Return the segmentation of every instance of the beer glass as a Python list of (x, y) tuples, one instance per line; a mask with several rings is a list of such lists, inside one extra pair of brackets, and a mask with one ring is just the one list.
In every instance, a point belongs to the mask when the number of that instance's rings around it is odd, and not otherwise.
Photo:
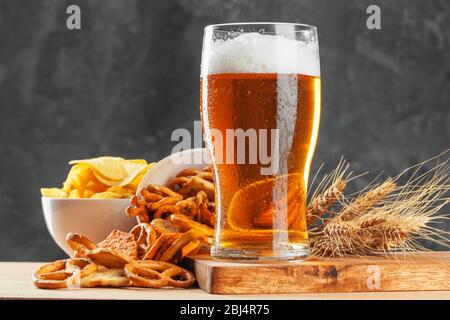
[(306, 220), (306, 198), (308, 177), (318, 135), (321, 104), (321, 88), (318, 40), (316, 27), (302, 24), (274, 23), (243, 23), (206, 26), (204, 34), (201, 70), (201, 109), (204, 139), (212, 160), (216, 192), (216, 224), (214, 241), (211, 252), (212, 256), (221, 258), (254, 259), (296, 259), (307, 256), (309, 250)]

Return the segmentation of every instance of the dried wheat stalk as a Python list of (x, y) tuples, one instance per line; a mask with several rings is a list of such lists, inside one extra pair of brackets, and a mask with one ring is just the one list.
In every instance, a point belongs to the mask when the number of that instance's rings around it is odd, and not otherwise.
[[(306, 213), (308, 225), (312, 225), (325, 214), (329, 213), (329, 209), (341, 198), (348, 181), (351, 174), (346, 175), (346, 172), (349, 167), (348, 163), (342, 157), (336, 168), (329, 174), (324, 177), (316, 188), (311, 200), (307, 207)], [(315, 178), (317, 177), (317, 173)]]
[[(351, 255), (387, 254), (398, 251), (404, 252), (422, 250), (427, 250), (417, 240), (428, 240), (449, 247), (449, 232), (435, 228), (435, 224), (450, 218), (446, 215), (439, 212), (450, 202), (448, 195), (450, 190), (448, 182), (449, 160), (439, 163), (422, 175), (418, 175), (419, 170), (430, 160), (410, 168), (393, 179), (388, 179), (380, 185), (358, 195), (353, 199), (340, 195), (342, 209), (333, 213), (322, 221), (321, 225), (310, 230), (310, 239), (312, 255), (322, 257), (341, 257)], [(402, 187), (395, 184), (403, 175), (411, 170), (415, 170), (410, 178)], [(328, 179), (325, 184), (319, 184), (324, 195), (336, 181)], [(320, 199), (320, 194), (316, 193), (309, 205), (312, 206), (314, 199)], [(447, 155), (447, 151), (441, 155)]]

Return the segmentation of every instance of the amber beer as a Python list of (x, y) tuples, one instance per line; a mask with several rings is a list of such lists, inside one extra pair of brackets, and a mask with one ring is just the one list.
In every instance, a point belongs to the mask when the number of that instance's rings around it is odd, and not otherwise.
[[(201, 108), (206, 144), (212, 155), (217, 192), (216, 197), (216, 234), (212, 252), (213, 256), (245, 259), (286, 258), (297, 258), (307, 254), (306, 197), (308, 176), (317, 138), (320, 112), (321, 83), (318, 68), (302, 68), (297, 62), (297, 56), (291, 59), (292, 66), (274, 64), (275, 57), (269, 53), (265, 58), (258, 58), (259, 52), (242, 52), (242, 43), (236, 43), (236, 58), (233, 65), (233, 41), (244, 40), (238, 38), (229, 40), (226, 52), (230, 56), (223, 60), (223, 52), (216, 52), (223, 43), (209, 51), (210, 68), (202, 67), (201, 90)], [(254, 34), (248, 39), (253, 49), (259, 46), (267, 50), (266, 41), (273, 45), (295, 47), (297, 41)], [(246, 134), (243, 141), (238, 142), (239, 136), (231, 134), (237, 130)], [(264, 160), (264, 152), (271, 158), (271, 164)], [(308, 74), (290, 72), (306, 70)], [(299, 42), (299, 55), (303, 52)], [(307, 61), (312, 58), (304, 56)], [(268, 69), (272, 72), (261, 72)], [(243, 64), (245, 60), (250, 66)]]

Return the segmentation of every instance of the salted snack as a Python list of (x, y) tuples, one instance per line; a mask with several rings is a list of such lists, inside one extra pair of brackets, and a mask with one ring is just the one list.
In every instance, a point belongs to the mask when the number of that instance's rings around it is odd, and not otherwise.
[(186, 216), (209, 227), (213, 227), (215, 219), (214, 184), (212, 178), (211, 167), (206, 167), (201, 170), (193, 168), (187, 169), (180, 172), (169, 182), (167, 186), (154, 185), (152, 184), (141, 190), (139, 196), (133, 196), (131, 199), (131, 205), (127, 209), (127, 215), (138, 217), (139, 221), (144, 222), (149, 222), (155, 219), (166, 218), (173, 214), (181, 214)]
[(129, 198), (134, 195), (139, 184), (142, 178), (145, 174), (154, 164), (142, 159), (135, 159), (129, 160), (118, 157), (112, 157), (107, 156), (81, 160), (73, 160), (68, 163), (72, 166), (62, 188), (41, 188), (41, 193), (43, 197), (63, 198), (83, 198), (114, 199)]
[[(128, 215), (139, 217), (139, 223), (128, 232), (114, 230), (102, 241), (96, 244), (85, 236), (75, 233), (68, 233), (66, 241), (74, 252), (75, 259), (57, 261), (42, 267), (33, 275), (33, 281), (36, 287), (50, 289), (84, 287), (124, 287), (133, 286), (157, 288), (166, 287), (188, 288), (196, 282), (193, 274), (179, 265), (185, 257), (196, 254), (209, 254), (213, 234), (214, 218), (214, 189), (210, 167), (202, 169), (184, 169), (165, 186), (150, 185), (142, 189), (139, 196), (133, 196), (130, 200), (130, 206), (127, 210)], [(98, 160), (92, 161), (76, 161), (76, 165), (88, 165), (100, 175), (115, 179), (124, 178), (125, 173), (119, 169), (115, 162)], [(111, 186), (116, 189), (121, 186)]]

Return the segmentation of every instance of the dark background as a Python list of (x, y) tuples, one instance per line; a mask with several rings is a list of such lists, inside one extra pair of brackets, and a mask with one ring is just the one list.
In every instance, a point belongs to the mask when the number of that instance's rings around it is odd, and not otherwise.
[[(343, 154), (349, 159), (355, 172), (370, 171), (376, 174), (384, 170), (386, 176), (396, 174), (408, 167), (440, 153), (450, 147), (450, 1), (413, 0), (382, 1), (344, 0), (283, 0), (223, 1), (215, 0), (193, 1), (182, 0), (174, 1), (71, 1), (51, 0), (33, 1), (0, 1), (0, 260), (51, 260), (65, 256), (47, 233), (41, 210), (39, 188), (43, 186), (60, 186), (68, 173), (68, 160), (103, 155), (117, 155), (125, 157), (143, 157), (153, 162), (169, 154), (175, 143), (170, 141), (171, 132), (178, 127), (192, 129), (194, 120), (199, 120), (199, 76), (203, 28), (206, 24), (246, 21), (268, 21), (299, 22), (318, 25), (323, 85), (323, 111), (320, 136), (314, 167), (324, 162), (331, 168)], [(66, 27), (66, 8), (70, 3), (81, 6), (82, 31), (69, 31)], [(382, 30), (367, 30), (365, 10), (370, 3), (381, 6)], [(361, 177), (359, 184), (367, 183), (373, 176)]]

